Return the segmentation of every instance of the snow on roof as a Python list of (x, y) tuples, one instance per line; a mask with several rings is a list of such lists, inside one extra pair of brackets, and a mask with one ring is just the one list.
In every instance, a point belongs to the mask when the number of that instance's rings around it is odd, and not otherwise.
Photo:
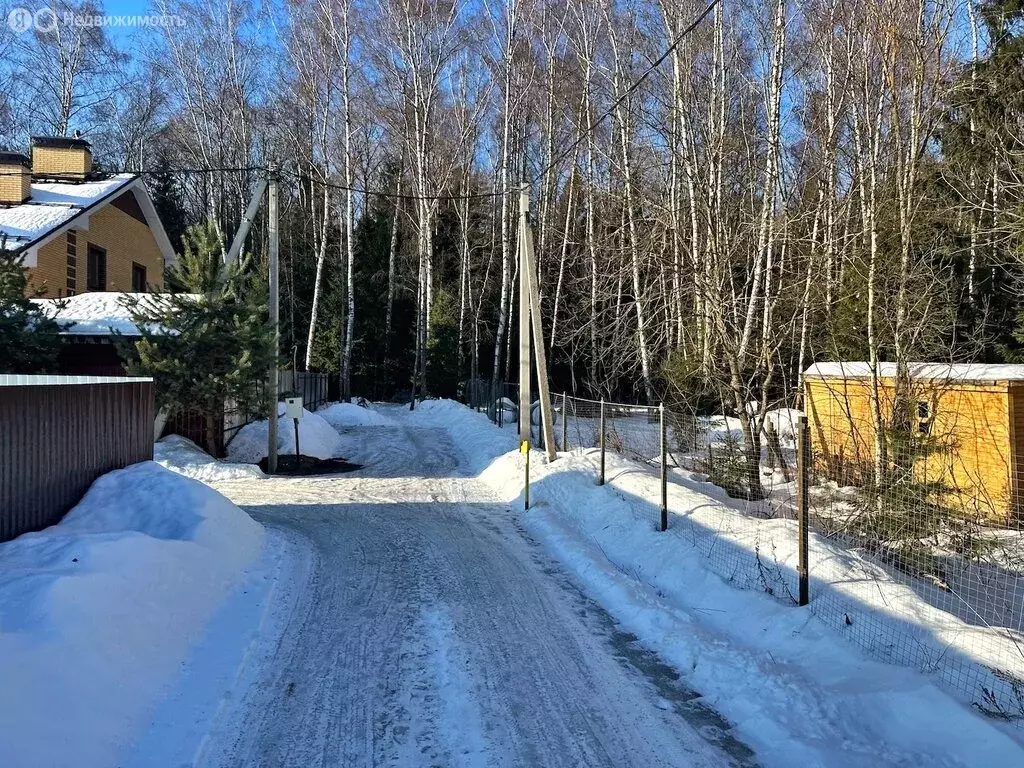
[[(46, 315), (62, 323), (71, 323), (62, 331), (63, 335), (109, 336), (118, 333), (128, 336), (141, 336), (139, 329), (132, 320), (131, 313), (126, 305), (127, 297), (139, 298), (141, 308), (161, 309), (166, 306), (168, 294), (134, 294), (119, 292), (89, 292), (61, 299), (33, 299), (34, 303), (41, 307)], [(195, 293), (186, 296), (199, 297)]]
[[(1014, 364), (960, 364), (913, 362), (907, 364), (911, 377), (917, 379), (959, 381), (1024, 381), (1024, 365)], [(804, 377), (835, 378), (866, 378), (871, 376), (871, 365), (867, 362), (827, 362), (812, 364), (804, 373)], [(893, 362), (879, 362), (878, 373), (880, 377), (891, 378), (896, 376), (898, 366)]]
[(119, 174), (105, 179), (79, 182), (32, 182), (30, 199), (22, 204), (0, 208), (0, 238), (6, 250), (16, 250), (37, 240), (65, 223), (86, 208), (122, 188), (126, 188), (136, 177), (130, 174)]
[(5, 241), (5, 250), (13, 250), (38, 238), (67, 221), (77, 214), (80, 209), (74, 207), (26, 204), (0, 209), (0, 240)]
[(83, 206), (95, 201), (133, 180), (135, 176), (131, 174), (119, 174), (105, 179), (73, 183), (65, 182), (37, 182), (31, 184), (32, 196), (29, 203), (74, 205)]

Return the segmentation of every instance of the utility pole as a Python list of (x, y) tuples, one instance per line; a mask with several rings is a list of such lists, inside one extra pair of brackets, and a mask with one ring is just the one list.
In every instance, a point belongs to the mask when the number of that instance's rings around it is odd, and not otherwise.
[(532, 234), (528, 220), (524, 225), (525, 263), (519, 267), (528, 276), (530, 315), (532, 320), (533, 344), (537, 362), (538, 386), (544, 444), (548, 461), (554, 461), (556, 457), (551, 402), (547, 374), (547, 366), (540, 307), (540, 298)]
[(269, 166), (268, 208), (269, 304), (270, 321), (272, 328), (272, 359), (267, 388), (269, 404), (267, 468), (268, 474), (276, 473), (278, 456), (278, 398), (279, 380), (278, 363), (279, 341), (279, 244), (278, 173), (276, 163)]
[(531, 367), (530, 344), (531, 324), (537, 363), (537, 369), (543, 438), (548, 460), (554, 462), (556, 455), (548, 380), (540, 310), (539, 289), (534, 260), (533, 240), (528, 218), (529, 208), (529, 193), (527, 184), (522, 184), (520, 191), (520, 221), (519, 232), (520, 312), (519, 321), (520, 343), (520, 441), (530, 442), (531, 432), (530, 393), (530, 377)]
[(531, 369), (530, 340), (530, 288), (529, 271), (527, 267), (527, 247), (526, 240), (528, 236), (529, 191), (527, 185), (523, 184), (520, 189), (519, 208), (520, 215), (519, 230), (519, 384), (519, 416), (520, 442), (531, 443), (530, 383)]

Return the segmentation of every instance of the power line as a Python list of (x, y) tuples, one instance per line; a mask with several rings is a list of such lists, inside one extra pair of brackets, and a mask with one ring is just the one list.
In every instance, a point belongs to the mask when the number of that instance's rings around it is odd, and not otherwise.
[(531, 184), (535, 184), (573, 151), (592, 132), (627, 98), (659, 67), (678, 46), (682, 40), (697, 28), (716, 6), (720, 0), (714, 0), (675, 38), (669, 46), (644, 72), (640, 77), (636, 80), (595, 120), (564, 150), (555, 157), (537, 174), (531, 179)]
[[(33, 183), (47, 183), (51, 180), (55, 182), (80, 183), (91, 181), (104, 181), (118, 174), (129, 174), (134, 176), (179, 175), (231, 172), (259, 172), (270, 173), (267, 168), (260, 166), (240, 167), (190, 168), (171, 168), (148, 170), (123, 170), (97, 179), (64, 177), (57, 175), (32, 179)], [(372, 195), (389, 199), (414, 200), (449, 200), (453, 201), (492, 198), (500, 197), (507, 192), (498, 190), (487, 192), (464, 194), (417, 195), (387, 192), (345, 185), (314, 178), (313, 183), (340, 191), (350, 191), (357, 194)], [(279, 168), (279, 173), (287, 174), (297, 179), (303, 178), (298, 172)], [(22, 171), (0, 172), (0, 177), (9, 176), (22, 176)]]
[[(80, 178), (57, 174), (33, 176), (31, 180), (35, 183), (60, 183), (65, 182), (72, 183), (83, 183), (91, 181), (105, 181), (119, 175), (147, 176), (162, 175), (195, 174), (229, 172), (266, 172), (266, 168), (259, 166), (242, 167), (185, 168), (145, 170), (128, 170), (105, 172), (96, 172), (95, 178), (90, 178), (88, 174)], [(9, 176), (23, 176), (23, 171), (1, 171), (0, 177)]]
[[(458, 195), (449, 194), (427, 195), (422, 195), (395, 193), (352, 187), (319, 179), (313, 179), (313, 183), (332, 189), (367, 195), (373, 195), (387, 199), (404, 200), (428, 200), (432, 201), (441, 200), (449, 200), (453, 201), (492, 198), (500, 197), (509, 192), (500, 190)], [(299, 173), (286, 170), (282, 172), (301, 178)]]
[[(599, 117), (586, 127), (572, 143), (549, 162), (529, 183), (536, 184), (540, 179), (578, 147), (581, 142), (588, 136), (665, 61), (685, 38), (698, 27), (717, 5), (720, 0), (712, 0), (706, 8), (685, 28), (676, 37), (668, 47)], [(445, 194), (433, 195), (421, 195), (393, 193), (348, 186), (314, 178), (313, 182), (336, 190), (397, 200), (450, 200), (455, 201), (494, 198), (509, 194), (512, 190), (500, 190), (460, 195)], [(222, 172), (268, 172), (267, 168), (256, 166), (243, 167), (191, 168), (123, 171), (137, 176), (167, 174), (192, 174)], [(12, 176), (21, 175), (20, 171), (10, 172), (0, 172), (0, 176)], [(293, 171), (281, 170), (296, 178), (301, 178), (300, 174)]]

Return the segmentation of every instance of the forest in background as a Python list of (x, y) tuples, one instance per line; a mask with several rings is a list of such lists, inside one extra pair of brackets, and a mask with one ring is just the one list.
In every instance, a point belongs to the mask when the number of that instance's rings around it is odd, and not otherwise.
[[(83, 133), (106, 170), (142, 170), (175, 244), (188, 225), (208, 222), (229, 243), (256, 183), (269, 163), (281, 168), (282, 352), (296, 368), (340, 372), (344, 391), (382, 399), (410, 391), (418, 359), (425, 360), (428, 391), (451, 396), (467, 378), (515, 378), (518, 188), (529, 182), (545, 332), (554, 390), (640, 402), (685, 396), (746, 416), (745, 402), (798, 404), (799, 372), (817, 360), (1015, 360), (1019, 352), (1022, 174), (1024, 167), (1024, 13), (1020, 0), (720, 0), (274, 0), (155, 1), (149, 12), (177, 16), (184, 23), (127, 30), (87, 25), (0, 36), (0, 147), (25, 151), (30, 135)], [(57, 13), (102, 14), (100, 5), (56, 2)], [(250, 243), (258, 257), (266, 254), (263, 215)]]

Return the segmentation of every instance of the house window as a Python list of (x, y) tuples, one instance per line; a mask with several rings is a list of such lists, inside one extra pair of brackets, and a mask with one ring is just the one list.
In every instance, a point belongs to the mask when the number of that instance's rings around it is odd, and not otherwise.
[(926, 435), (930, 433), (931, 417), (931, 408), (930, 403), (923, 401), (917, 401), (918, 431), (919, 435)]
[(105, 291), (107, 282), (107, 255), (105, 250), (89, 243), (87, 254), (87, 290), (92, 291)]
[(147, 274), (146, 267), (134, 262), (132, 263), (132, 291), (137, 293), (145, 292), (147, 288)]

